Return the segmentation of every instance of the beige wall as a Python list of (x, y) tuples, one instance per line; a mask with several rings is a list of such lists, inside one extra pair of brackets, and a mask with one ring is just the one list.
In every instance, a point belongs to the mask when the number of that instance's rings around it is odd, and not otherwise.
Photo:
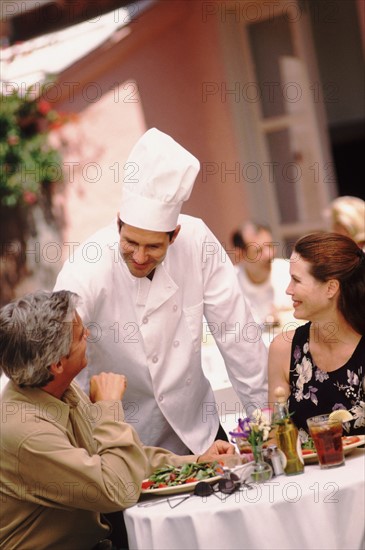
[[(216, 20), (212, 17), (205, 22), (202, 15), (203, 1), (185, 2), (161, 2), (147, 11), (126, 29), (122, 30), (120, 42), (108, 44), (63, 74), (58, 86), (64, 93), (60, 108), (80, 112), (78, 125), (63, 130), (68, 135), (74, 161), (103, 163), (103, 181), (96, 185), (86, 182), (81, 173), (77, 181), (70, 184), (70, 210), (68, 235), (74, 238), (90, 226), (100, 227), (108, 213), (114, 215), (120, 187), (111, 181), (112, 171), (107, 168), (115, 162), (123, 164), (129, 149), (144, 129), (155, 126), (168, 133), (198, 157), (202, 165), (192, 196), (183, 211), (203, 218), (220, 240), (228, 244), (231, 230), (241, 223), (245, 213), (245, 202), (242, 180), (237, 184), (234, 175), (224, 174), (224, 168), (233, 169), (238, 157), (228, 103), (203, 97), (203, 91), (208, 83), (219, 84), (226, 79), (223, 67)], [(75, 203), (75, 186), (82, 190), (82, 199)], [(97, 103), (90, 99), (97, 96), (99, 89), (104, 94)], [(125, 82), (130, 80), (135, 81), (137, 88)], [(119, 91), (114, 90), (119, 84)]]

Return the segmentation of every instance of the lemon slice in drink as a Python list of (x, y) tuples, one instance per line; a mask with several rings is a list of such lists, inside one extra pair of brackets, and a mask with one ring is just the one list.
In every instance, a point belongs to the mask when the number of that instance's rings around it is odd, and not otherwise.
[(347, 410), (341, 409), (339, 409), (334, 411), (329, 414), (329, 421), (338, 421), (345, 422), (353, 420), (353, 417), (351, 413)]

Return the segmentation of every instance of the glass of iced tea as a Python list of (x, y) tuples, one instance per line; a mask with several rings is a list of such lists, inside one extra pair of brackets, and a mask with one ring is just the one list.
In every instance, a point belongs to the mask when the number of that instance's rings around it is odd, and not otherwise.
[(339, 466), (344, 464), (344, 456), (342, 442), (342, 435), (343, 429), (341, 420), (330, 419), (328, 414), (320, 415), (307, 419), (307, 424), (317, 452), (320, 468), (330, 468)]

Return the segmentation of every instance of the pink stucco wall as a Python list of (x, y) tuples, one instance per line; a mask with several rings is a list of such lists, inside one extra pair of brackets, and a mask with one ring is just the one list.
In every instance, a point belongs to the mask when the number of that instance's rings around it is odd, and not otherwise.
[[(120, 182), (115, 182), (115, 170), (109, 168), (117, 163), (122, 167), (130, 148), (145, 129), (155, 126), (168, 133), (198, 157), (202, 165), (192, 196), (184, 208), (184, 212), (203, 218), (222, 242), (228, 244), (231, 230), (240, 224), (245, 214), (245, 200), (242, 182), (236, 184), (234, 176), (223, 177), (222, 169), (233, 167), (238, 157), (229, 104), (218, 100), (210, 101), (204, 94), (207, 83), (221, 83), (225, 78), (216, 18), (204, 19), (202, 11), (204, 2), (175, 1), (158, 3), (122, 31), (120, 40), (106, 45), (61, 75), (58, 85), (65, 92), (58, 108), (79, 112), (78, 124), (62, 129), (68, 141), (66, 158), (70, 162), (80, 162), (78, 171), (69, 186), (67, 203), (68, 217), (67, 237), (80, 239), (114, 215), (119, 198)], [(98, 174), (92, 170), (92, 162), (100, 164), (102, 177), (94, 182), (88, 181)], [(90, 172), (81, 172), (86, 163)]]

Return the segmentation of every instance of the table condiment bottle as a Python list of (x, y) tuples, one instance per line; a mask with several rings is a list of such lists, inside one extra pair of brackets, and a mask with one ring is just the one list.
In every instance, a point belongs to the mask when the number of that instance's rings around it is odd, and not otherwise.
[(265, 448), (263, 448), (263, 458), (266, 463), (269, 464), (272, 469), (273, 469), (271, 458), (271, 451), (269, 447)]
[(274, 474), (276, 476), (278, 476), (284, 474), (283, 466), (282, 461), (280, 454), (276, 445), (270, 445), (268, 448), (269, 455)]
[(273, 414), (273, 422), (276, 426), (276, 440), (278, 448), (282, 451), (285, 456), (283, 465), (284, 473), (287, 475), (292, 475), (299, 474), (304, 472), (304, 461), (302, 456), (300, 439), (297, 428), (291, 419), (288, 410), (285, 395), (285, 390), (281, 387), (277, 387), (274, 392), (275, 400)]

